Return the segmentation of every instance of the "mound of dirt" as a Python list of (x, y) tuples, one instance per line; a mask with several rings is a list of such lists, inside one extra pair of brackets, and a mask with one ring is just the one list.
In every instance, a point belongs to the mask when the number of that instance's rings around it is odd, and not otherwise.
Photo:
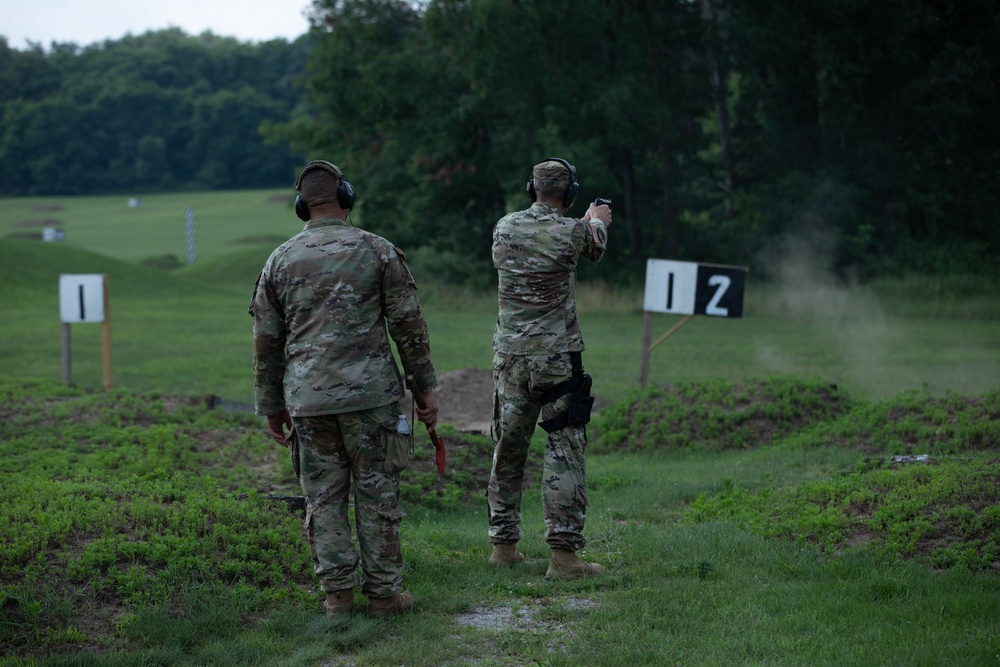
[[(489, 435), (493, 409), (493, 386), (492, 371), (479, 369), (461, 369), (438, 373), (439, 386), (435, 391), (439, 406), (439, 423), (452, 425), (457, 430), (465, 432)], [(401, 405), (408, 417), (412, 413), (411, 409), (412, 399), (408, 392)], [(596, 396), (593, 411), (595, 414), (611, 402)]]
[[(489, 434), (493, 408), (493, 385), (491, 370), (469, 369), (462, 369), (437, 373), (439, 385), (435, 392), (439, 407), (439, 423), (452, 425), (456, 430), (487, 435)], [(412, 398), (408, 392), (401, 405), (408, 416), (412, 414)]]

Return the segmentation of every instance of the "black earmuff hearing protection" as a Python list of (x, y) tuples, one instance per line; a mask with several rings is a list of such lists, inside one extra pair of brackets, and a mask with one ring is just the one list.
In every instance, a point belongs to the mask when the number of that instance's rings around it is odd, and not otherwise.
[[(567, 161), (561, 158), (552, 157), (545, 161), (556, 161), (563, 165), (568, 171), (570, 182), (565, 191), (563, 202), (565, 208), (567, 209), (571, 207), (577, 197), (580, 187), (574, 167)], [(532, 173), (527, 182), (527, 190), (531, 203), (537, 202), (537, 196)]]
[(297, 195), (294, 204), (294, 209), (298, 218), (304, 221), (308, 221), (310, 218), (309, 208), (304, 199), (299, 195)]
[(306, 221), (310, 220), (309, 204), (320, 204), (328, 202), (329, 198), (320, 198), (307, 202), (299, 193), (302, 180), (305, 174), (315, 169), (322, 169), (332, 174), (338, 181), (336, 193), (337, 202), (343, 209), (348, 210), (353, 208), (357, 198), (356, 192), (350, 182), (345, 179), (343, 173), (336, 165), (324, 160), (315, 160), (306, 165), (300, 173), (295, 184), (297, 194), (294, 205), (295, 213), (301, 220)]

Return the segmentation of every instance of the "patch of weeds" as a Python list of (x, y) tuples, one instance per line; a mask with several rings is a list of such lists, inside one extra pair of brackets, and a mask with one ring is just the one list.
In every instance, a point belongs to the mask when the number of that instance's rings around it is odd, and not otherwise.
[(846, 398), (832, 386), (818, 381), (771, 377), (766, 380), (742, 384), (717, 381), (648, 387), (632, 393), (629, 399), (604, 409), (596, 422), (601, 436), (590, 447), (595, 454), (622, 451), (717, 451), (780, 444), (791, 447), (820, 447), (833, 445), (855, 449), (871, 454), (941, 454), (1000, 449), (1000, 388), (972, 398), (950, 394), (936, 399), (921, 391), (908, 391), (883, 401), (869, 402)]
[(5, 619), (0, 626), (0, 642), (21, 656), (65, 650), (67, 645), (94, 644), (88, 637), (115, 638), (126, 629), (134, 639), (142, 624), (126, 615), (148, 608), (169, 609), (178, 616), (190, 616), (199, 604), (209, 610), (229, 609), (234, 614), (257, 615), (290, 603), (309, 600), (308, 587), (313, 585), (312, 568), (298, 519), (253, 493), (243, 500), (218, 488), (211, 479), (157, 474), (103, 482), (61, 482), (30, 478), (9, 478), (0, 506), (0, 595)]
[(601, 435), (592, 446), (592, 452), (685, 450), (708, 451), (749, 448), (771, 443), (814, 423), (826, 421), (848, 410), (853, 403), (833, 386), (816, 380), (807, 381), (796, 378), (770, 377), (745, 383), (731, 383), (723, 380), (650, 387), (633, 392), (627, 400), (603, 409), (595, 425)]
[(937, 399), (922, 391), (909, 391), (879, 402), (860, 404), (839, 418), (801, 434), (796, 441), (822, 445), (835, 445), (857, 449), (870, 454), (908, 455), (915, 454), (943, 454), (1000, 449), (1000, 388), (976, 397), (964, 397), (952, 394)]
[(863, 461), (857, 468), (827, 480), (808, 482), (791, 489), (760, 488), (753, 490), (727, 485), (718, 494), (701, 494), (685, 512), (685, 521), (733, 520), (746, 529), (770, 536), (783, 537), (816, 546), (822, 554), (834, 554), (853, 545), (862, 545), (883, 557), (911, 559), (939, 568), (962, 566), (972, 570), (1000, 570), (1000, 461), (994, 454), (959, 458), (930, 459), (927, 463), (898, 463), (888, 459)]
[[(414, 631), (424, 615), (385, 625), (404, 634), (405, 642), (377, 643), (379, 623), (360, 618), (332, 622), (322, 616), (299, 516), (265, 497), (262, 492), (296, 489), (286, 452), (266, 440), (259, 419), (215, 412), (200, 398), (88, 391), (53, 383), (0, 381), (0, 469), (5, 485), (0, 501), (0, 644), (9, 655), (0, 664), (67, 664), (80, 655), (98, 665), (104, 655), (142, 664), (263, 664), (276, 654), (297, 651), (293, 661), (320, 662), (332, 655), (345, 663), (399, 664), (419, 655), (445, 656), (438, 623), (427, 636)], [(949, 397), (933, 401), (918, 393), (875, 404), (849, 401), (822, 383), (778, 380), (738, 385), (717, 382), (655, 389), (609, 422), (642, 452), (683, 448), (681, 459), (705, 459), (704, 452), (780, 442), (777, 448), (739, 455), (741, 464), (753, 458), (856, 456), (836, 446), (878, 452), (839, 474), (786, 475), (711, 467), (719, 485), (684, 509), (679, 501), (667, 510), (647, 501), (639, 512), (614, 510), (601, 515), (584, 557), (606, 565), (603, 577), (567, 582), (545, 581), (543, 559), (482, 577), (487, 548), (478, 531), (472, 547), (464, 537), (441, 539), (453, 529), (464, 535), (469, 506), (481, 503), (491, 464), (492, 444), (488, 437), (441, 428), (448, 450), (448, 470), (439, 476), (425, 431), (417, 431), (413, 464), (401, 479), (404, 504), (427, 511), (459, 509), (439, 530), (425, 527), (404, 541), (408, 571), (417, 583), (429, 562), (449, 574), (441, 606), (473, 608), (480, 597), (519, 601), (519, 606), (566, 595), (600, 598), (650, 585), (635, 576), (630, 555), (638, 535), (650, 536), (676, 521), (731, 521), (752, 532), (791, 540), (820, 553), (827, 567), (844, 568), (851, 562), (899, 565), (908, 558), (972, 578), (966, 570), (1000, 570), (1000, 461), (995, 454), (999, 391), (974, 400)], [(719, 550), (693, 548), (666, 564), (679, 589), (699, 589), (699, 596), (721, 588)], [(501, 664), (561, 664), (564, 647), (550, 638), (525, 633), (529, 643), (506, 641)], [(883, 577), (850, 594), (890, 605), (912, 589)], [(589, 486), (608, 492), (641, 481), (628, 474), (602, 473), (598, 464)], [(531, 444), (527, 485), (537, 487), (545, 433), (537, 433)], [(536, 622), (562, 624), (578, 613), (553, 604), (538, 611)], [(926, 450), (931, 460), (894, 461), (887, 453), (916, 453)], [(463, 580), (478, 581), (475, 594), (454, 592)], [(804, 579), (793, 566), (774, 568), (782, 577)], [(289, 609), (298, 620), (284, 624)], [(288, 626), (302, 632), (289, 640)]]
[(193, 475), (210, 474), (222, 485), (233, 490), (260, 488), (266, 491), (295, 488), (289, 460), (266, 438), (258, 418), (213, 410), (204, 398), (138, 394), (121, 391), (91, 392), (56, 384), (0, 381), (0, 474), (14, 475), (28, 469), (47, 478), (68, 480), (109, 479), (137, 474), (144, 475), (161, 470), (182, 471)]

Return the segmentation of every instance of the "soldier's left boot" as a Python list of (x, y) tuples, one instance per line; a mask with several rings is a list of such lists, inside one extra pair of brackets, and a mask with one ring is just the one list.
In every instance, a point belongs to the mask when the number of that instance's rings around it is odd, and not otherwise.
[(492, 553), (489, 559), (489, 563), (497, 565), (511, 565), (525, 561), (525, 556), (518, 551), (516, 542), (507, 544), (494, 544)]
[(366, 613), (369, 617), (384, 618), (402, 613), (410, 612), (414, 610), (416, 605), (416, 600), (414, 594), (404, 591), (396, 595), (386, 598), (369, 598), (369, 603)]
[(565, 580), (591, 576), (600, 576), (604, 570), (599, 563), (590, 563), (580, 560), (573, 551), (553, 549), (552, 556), (545, 578), (551, 578)]
[(325, 615), (330, 618), (344, 616), (350, 614), (353, 606), (354, 596), (354, 588), (327, 592), (327, 599), (323, 602), (323, 607)]

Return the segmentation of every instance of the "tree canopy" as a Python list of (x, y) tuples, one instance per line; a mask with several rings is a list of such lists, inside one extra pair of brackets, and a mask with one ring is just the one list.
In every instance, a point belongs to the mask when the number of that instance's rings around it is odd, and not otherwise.
[[(1000, 114), (1000, 8), (990, 0), (870, 3), (863, 0), (815, 0), (786, 4), (753, 0), (432, 0), (418, 4), (401, 0), (314, 0), (306, 95), (311, 111), (275, 129), (300, 151), (341, 161), (362, 188), (365, 216), (402, 243), (431, 246), (456, 264), (486, 242), (492, 225), (506, 210), (525, 206), (523, 187), (532, 164), (554, 154), (574, 162), (582, 182), (581, 202), (602, 196), (614, 198), (616, 219), (606, 272), (641, 275), (636, 266), (649, 256), (752, 265), (766, 274), (775, 248), (798, 236), (809, 238), (831, 269), (861, 275), (996, 269), (1000, 246), (995, 212), (1000, 201), (1000, 132), (994, 119)], [(477, 275), (472, 258), (467, 273)]]
[(293, 156), (286, 145), (268, 144), (260, 132), (262, 122), (287, 122), (302, 96), (296, 80), (304, 68), (307, 49), (305, 36), (292, 44), (282, 39), (253, 45), (207, 33), (194, 37), (174, 28), (82, 47), (72, 44), (53, 44), (49, 51), (36, 44), (23, 51), (13, 50), (0, 38), (0, 86), (5, 91), (0, 106), (0, 195), (88, 194), (112, 192), (265, 187), (289, 183), (300, 160)]
[(342, 167), (359, 191), (359, 213), (365, 225), (399, 244), (436, 257), (443, 278), (477, 283), (492, 275), (487, 249), (493, 223), (507, 211), (526, 206), (525, 183), (533, 164), (552, 155), (574, 162), (583, 186), (575, 214), (598, 195), (615, 200), (611, 247), (599, 275), (620, 281), (634, 280), (647, 257), (747, 265), (764, 276), (773, 271), (777, 249), (805, 238), (827, 268), (860, 277), (915, 272), (995, 272), (1000, 264), (1000, 232), (996, 223), (1000, 192), (1000, 8), (993, 0), (884, 2), (812, 0), (794, 3), (734, 0), (313, 0), (310, 32), (298, 40), (249, 45), (209, 34), (191, 38), (173, 29), (83, 48), (67, 44), (17, 53), (0, 41), (0, 83), (5, 91), (0, 152), (0, 194), (85, 193), (139, 187), (225, 188), (287, 183), (306, 158), (328, 158)]

